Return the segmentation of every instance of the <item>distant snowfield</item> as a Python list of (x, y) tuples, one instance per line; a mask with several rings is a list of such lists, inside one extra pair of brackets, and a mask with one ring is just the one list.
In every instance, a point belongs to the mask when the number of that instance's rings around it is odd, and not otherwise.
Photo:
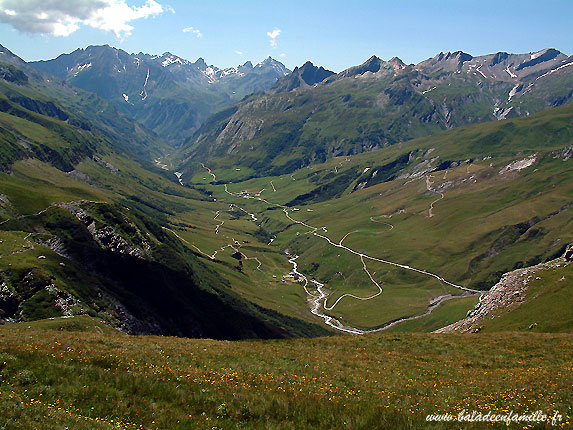
[(480, 70), (482, 66), (480, 65), (481, 66), (477, 67), (476, 71), (480, 73), (483, 77), (487, 79), (487, 76)]
[(76, 71), (74, 73), (74, 77), (76, 76), (82, 71), (92, 66), (92, 62), (88, 63), (78, 66)]

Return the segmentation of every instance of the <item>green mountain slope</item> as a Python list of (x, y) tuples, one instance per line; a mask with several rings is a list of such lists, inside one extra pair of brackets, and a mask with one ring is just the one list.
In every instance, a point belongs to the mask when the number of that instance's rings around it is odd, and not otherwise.
[[(452, 315), (462, 318), (476, 303), (477, 296), (468, 294), (489, 289), (507, 272), (559, 257), (573, 240), (571, 233), (571, 206), (573, 199), (571, 156), (573, 107), (565, 106), (522, 118), (467, 126), (350, 157), (341, 157), (284, 175), (253, 178), (254, 171), (244, 168), (220, 168), (207, 165), (192, 178), (192, 184), (203, 187), (215, 197), (211, 222), (197, 224), (194, 231), (178, 231), (187, 241), (203, 251), (206, 260), (233, 259), (220, 251), (211, 259), (212, 250), (225, 245), (225, 237), (250, 241), (247, 256), (258, 258), (262, 266), (249, 272), (253, 282), (243, 285), (234, 280), (244, 295), (294, 316), (313, 309), (328, 325), (330, 316), (340, 323), (338, 328), (358, 332), (381, 328), (394, 328), (393, 322), (439, 317), (425, 327), (432, 330), (452, 322)], [(282, 254), (282, 271), (276, 269), (278, 255)], [(259, 243), (255, 247), (248, 235), (256, 237)], [(252, 286), (255, 278), (261, 283), (259, 289)], [(453, 313), (439, 311), (448, 307)], [(231, 280), (236, 278), (223, 272)]]
[(0, 61), (4, 68), (12, 68), (19, 71), (21, 77), (20, 81), (8, 78), (0, 79), (2, 100), (2, 111), (12, 115), (27, 118), (35, 114), (44, 115), (75, 126), (89, 132), (94, 131), (98, 136), (114, 146), (116, 150), (136, 157), (142, 160), (151, 158), (164, 152), (166, 145), (158, 136), (120, 112), (110, 103), (92, 93), (71, 87), (53, 76), (37, 71), (7, 49), (0, 45), (1, 54)]
[(190, 210), (207, 198), (198, 191), (181, 187), (174, 177), (129, 154), (140, 152), (126, 147), (137, 135), (123, 141), (112, 140), (121, 130), (106, 131), (106, 114), (92, 117), (89, 124), (83, 121), (83, 111), (68, 110), (67, 101), (82, 103), (81, 95), (52, 98), (52, 86), (33, 76), (26, 81), (27, 71), (9, 68), (0, 86), (0, 134), (2, 170), (0, 174), (0, 311), (2, 320), (8, 322), (80, 314), (97, 316), (130, 333), (148, 333), (232, 339), (251, 337), (278, 337), (326, 333), (323, 329), (249, 303), (233, 292), (227, 282), (207, 267), (167, 229), (169, 216), (178, 211)]
[(467, 332), (472, 333), (484, 331), (488, 332), (511, 331), (555, 332), (571, 332), (573, 324), (573, 314), (570, 310), (570, 305), (573, 299), (573, 292), (571, 288), (571, 280), (573, 273), (573, 265), (564, 258), (560, 258), (548, 262), (539, 264), (507, 273), (480, 301), (467, 315), (467, 317), (439, 330), (441, 332)]

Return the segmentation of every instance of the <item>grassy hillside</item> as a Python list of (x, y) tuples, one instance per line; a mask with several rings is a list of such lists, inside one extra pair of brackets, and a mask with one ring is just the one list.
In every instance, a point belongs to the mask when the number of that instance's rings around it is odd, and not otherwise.
[[(207, 263), (222, 268), (224, 263), (237, 265), (227, 244), (239, 241), (247, 258), (242, 267), (243, 277), (235, 272), (219, 270), (243, 294), (256, 302), (299, 317), (309, 310), (308, 298), (321, 296), (312, 280), (325, 284), (326, 301), (321, 298), (319, 308), (345, 325), (365, 330), (380, 327), (393, 320), (423, 314), (436, 297), (465, 294), (462, 290), (411, 268), (429, 272), (454, 284), (475, 290), (488, 290), (506, 272), (559, 257), (572, 240), (570, 206), (573, 201), (571, 178), (571, 152), (572, 108), (568, 106), (538, 113), (526, 119), (514, 119), (460, 128), (352, 157), (341, 157), (284, 175), (252, 179), (252, 170), (241, 167), (223, 169), (206, 166), (190, 180), (197, 187), (202, 187), (216, 198), (206, 209), (205, 215), (179, 213), (174, 219), (185, 219), (194, 229), (175, 229), (191, 248), (201, 251)], [(426, 331), (451, 323), (454, 314), (460, 319), (475, 303), (475, 297), (446, 301), (436, 309)], [(285, 250), (297, 256), (298, 270), (307, 278), (282, 277), (294, 267), (286, 262)], [(360, 253), (366, 256), (363, 264)]]
[(530, 428), (571, 428), (572, 346), (571, 335), (526, 334), (432, 335), (394, 334), (273, 341), (225, 342), (158, 337), (137, 337), (111, 333), (98, 319), (76, 318), (0, 327), (0, 414), (4, 429), (112, 429), (265, 428), (290, 429), (305, 428), (314, 429), (337, 428), (359, 429), (382, 428), (405, 429), (431, 428), (444, 429), (485, 427), (464, 423), (426, 423), (427, 414), (449, 413), (457, 417), (460, 412), (531, 413), (538, 410), (552, 417), (556, 411), (563, 416), (557, 427), (535, 423)]
[[(139, 156), (146, 143), (137, 133), (121, 141), (115, 137), (125, 131), (111, 124), (113, 134), (100, 125), (106, 123), (106, 115), (92, 117), (89, 123), (81, 122), (85, 111), (68, 110), (66, 97), (54, 97), (48, 81), (45, 89), (37, 76), (25, 81), (0, 81), (0, 214), (0, 317), (3, 322), (27, 321), (64, 315), (91, 314), (131, 333), (147, 333), (233, 339), (249, 337), (276, 337), (325, 334), (324, 329), (249, 303), (230, 290), (229, 283), (201, 262), (194, 251), (185, 247), (167, 228), (169, 215), (189, 210), (209, 198), (199, 191), (181, 186), (172, 173), (164, 172)], [(127, 148), (132, 138), (142, 145), (137, 148)], [(76, 102), (82, 95), (76, 94)]]
[[(571, 241), (571, 143), (572, 107), (567, 106), (516, 119), (459, 128), (350, 157), (344, 156), (281, 175), (257, 177), (257, 169), (241, 166), (216, 167), (204, 164), (190, 180), (158, 162), (156, 167), (136, 157), (128, 159), (122, 145), (102, 128), (85, 125), (80, 114), (71, 113), (66, 97), (52, 99), (53, 89), (38, 77), (22, 78), (16, 69), (5, 71), (0, 94), (5, 109), (0, 114), (3, 166), (0, 217), (3, 245), (2, 271), (5, 291), (0, 299), (3, 320), (29, 320), (66, 314), (90, 313), (130, 332), (233, 338), (324, 334), (335, 327), (355, 333), (381, 329), (431, 331), (460, 317), (475, 304), (476, 294), (493, 286), (504, 272), (556, 258)], [(92, 119), (94, 124), (104, 124), (106, 115)]]
[(563, 269), (554, 268), (537, 274), (528, 286), (527, 294), (525, 298), (525, 303), (511, 308), (497, 314), (488, 321), (485, 321), (482, 330), (487, 332), (506, 331), (521, 331), (528, 330), (536, 332), (570, 332), (573, 325), (573, 314), (570, 310), (570, 305), (573, 301), (573, 291), (571, 287), (573, 278), (573, 266), (570, 265)]
[[(162, 212), (152, 202), (161, 196), (160, 187), (172, 187), (174, 192), (180, 191), (159, 176), (154, 176), (145, 198), (131, 197), (94, 187), (40, 162), (28, 161), (14, 164), (12, 175), (0, 174), (3, 191), (4, 222), (0, 225), (1, 255), (0, 266), (4, 291), (0, 300), (3, 320), (28, 320), (70, 314), (87, 313), (97, 315), (129, 332), (159, 333), (218, 338), (268, 337), (313, 333), (312, 327), (249, 304), (230, 291), (227, 283), (197, 259), (196, 255), (159, 224), (171, 207), (184, 204), (185, 197), (173, 196), (170, 204), (164, 197)], [(123, 173), (115, 182), (116, 187), (126, 186), (133, 193), (147, 188)], [(105, 175), (104, 169), (95, 162), (89, 162), (90, 172)], [(192, 190), (187, 192), (187, 199), (195, 197)]]
[[(489, 295), (478, 302), (478, 298), (474, 296), (446, 302), (438, 309), (428, 316), (403, 323), (389, 329), (389, 331), (411, 332), (444, 329), (439, 332), (456, 332), (460, 333), (518, 331), (524, 332), (567, 333), (573, 332), (573, 312), (570, 307), (573, 302), (573, 289), (571, 288), (573, 276), (573, 265), (560, 258), (548, 262), (511, 272), (503, 279), (503, 289), (493, 288), (490, 292), (493, 297), (488, 305), (484, 305)], [(478, 306), (467, 313), (468, 302)], [(484, 310), (483, 314), (474, 316), (475, 309)], [(490, 307), (491, 302), (495, 304), (495, 308)], [(504, 291), (500, 295), (497, 291)]]

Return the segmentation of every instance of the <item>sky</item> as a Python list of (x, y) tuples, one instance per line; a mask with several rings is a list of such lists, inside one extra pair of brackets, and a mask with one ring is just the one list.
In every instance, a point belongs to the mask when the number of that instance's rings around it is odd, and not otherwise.
[(218, 67), (232, 67), (250, 60), (256, 64), (270, 55), (291, 69), (308, 61), (336, 72), (361, 63), (374, 54), (385, 60), (398, 56), (407, 64), (416, 63), (442, 52), (461, 50), (475, 56), (502, 51), (514, 53), (534, 52), (549, 47), (556, 48), (569, 55), (573, 55), (573, 0), (354, 0), (289, 0), (285, 1), (231, 0), (204, 1), (190, 0), (0, 0), (0, 43), (27, 61), (55, 58), (60, 54), (93, 45), (107, 44), (134, 53), (162, 54), (167, 51), (194, 62), (199, 57)]

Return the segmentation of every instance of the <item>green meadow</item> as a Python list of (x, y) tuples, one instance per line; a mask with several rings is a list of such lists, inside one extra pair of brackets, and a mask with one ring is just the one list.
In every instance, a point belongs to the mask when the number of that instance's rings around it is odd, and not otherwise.
[(473, 423), (427, 423), (426, 415), (449, 413), (457, 417), (460, 412), (506, 413), (512, 410), (524, 414), (540, 410), (547, 415), (562, 414), (562, 421), (553, 427), (546, 423), (532, 423), (528, 428), (571, 428), (572, 346), (570, 335), (499, 333), (472, 335), (383, 334), (305, 339), (233, 342), (146, 336), (129, 336), (115, 332), (99, 321), (85, 316), (0, 326), (0, 415), (4, 429), (113, 429), (214, 429), (246, 428), (251, 429), (347, 428), (352, 429), (388, 428), (401, 429), (433, 428), (442, 429), (488, 427)]

